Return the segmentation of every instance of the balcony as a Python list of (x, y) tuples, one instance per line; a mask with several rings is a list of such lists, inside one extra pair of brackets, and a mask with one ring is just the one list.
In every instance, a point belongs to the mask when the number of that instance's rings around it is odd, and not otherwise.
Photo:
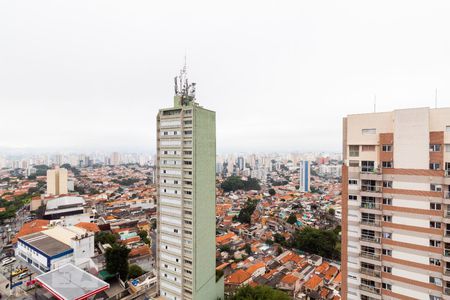
[(381, 221), (380, 219), (361, 219), (360, 223), (361, 225), (370, 226), (380, 227)]
[(445, 191), (444, 194), (444, 199), (450, 199), (450, 191)]
[(363, 166), (360, 168), (360, 172), (364, 174), (381, 174), (381, 170), (382, 169), (373, 167), (367, 166)]
[(361, 235), (360, 240), (363, 241), (368, 242), (375, 243), (379, 244), (381, 242), (381, 238), (376, 236), (366, 235)]
[(381, 294), (381, 289), (374, 286), (365, 285), (361, 284), (360, 286), (360, 290), (368, 292), (379, 295)]
[(381, 270), (376, 270), (374, 269), (361, 267), (360, 269), (360, 273), (363, 274), (373, 277), (381, 278)]
[(380, 193), (382, 192), (382, 187), (380, 186), (366, 185), (362, 185), (361, 187), (361, 191), (365, 192)]
[(450, 177), (450, 169), (446, 169), (445, 172), (445, 177)]
[(360, 257), (361, 257), (373, 260), (380, 261), (381, 257), (381, 255), (379, 254), (365, 251), (361, 251), (360, 253)]
[(369, 209), (380, 210), (381, 208), (381, 203), (367, 202), (361, 202), (361, 203), (360, 207), (362, 208)]
[(450, 295), (450, 287), (444, 287), (444, 294), (446, 295)]

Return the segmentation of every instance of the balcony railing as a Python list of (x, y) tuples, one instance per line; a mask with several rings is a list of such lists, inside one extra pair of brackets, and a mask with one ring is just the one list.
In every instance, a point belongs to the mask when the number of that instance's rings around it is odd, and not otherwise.
[(361, 225), (372, 226), (378, 226), (376, 227), (380, 226), (381, 223), (379, 222), (382, 220), (377, 219), (373, 220), (375, 219), (361, 219), (360, 223)]
[(380, 193), (382, 192), (382, 187), (380, 186), (364, 185), (361, 186), (361, 191), (367, 192), (371, 192)]
[(450, 268), (445, 268), (444, 273), (447, 277), (448, 276), (450, 275)]
[(444, 194), (444, 198), (446, 199), (450, 199), (450, 191), (445, 191)]
[(446, 177), (450, 177), (450, 169), (446, 169), (448, 170), (445, 170), (445, 175)]
[(373, 293), (379, 295), (381, 294), (381, 289), (373, 286), (365, 285), (361, 284), (360, 287), (361, 290), (364, 291)]
[(445, 287), (444, 290), (444, 294), (449, 295), (450, 295), (450, 287)]
[(381, 242), (381, 238), (379, 237), (367, 235), (361, 235), (360, 240), (363, 241), (375, 243), (379, 243), (378, 244)]
[(381, 170), (380, 168), (365, 166), (364, 166), (360, 168), (360, 172), (362, 173), (373, 174), (381, 174)]
[(380, 203), (366, 202), (361, 202), (361, 206), (360, 206), (361, 208), (372, 209), (377, 209), (377, 210), (381, 209), (381, 205)]
[(365, 251), (361, 251), (360, 254), (360, 256), (366, 258), (379, 261), (381, 257), (381, 255), (379, 254)]
[(444, 256), (449, 257), (450, 257), (450, 249), (444, 249)]
[(380, 278), (381, 276), (381, 270), (377, 270), (368, 268), (361, 267), (360, 269), (360, 273), (374, 277)]

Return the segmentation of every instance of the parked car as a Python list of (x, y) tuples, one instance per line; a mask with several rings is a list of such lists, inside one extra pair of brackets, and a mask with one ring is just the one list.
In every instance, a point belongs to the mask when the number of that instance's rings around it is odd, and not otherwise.
[(4, 259), (3, 259), (1, 263), (2, 266), (5, 266), (12, 263), (16, 261), (16, 258), (14, 257), (8, 257)]

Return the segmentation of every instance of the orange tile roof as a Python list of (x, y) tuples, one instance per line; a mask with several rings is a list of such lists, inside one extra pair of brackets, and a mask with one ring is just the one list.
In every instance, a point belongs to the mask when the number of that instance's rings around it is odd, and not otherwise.
[(219, 244), (219, 245), (228, 243), (235, 235), (233, 232), (229, 232), (229, 233), (219, 236), (216, 237), (216, 243)]
[(342, 298), (340, 296), (336, 295), (331, 299), (334, 300), (339, 300)]
[(297, 264), (301, 263), (304, 260), (300, 256), (292, 252), (288, 254), (281, 259), (280, 262), (283, 264), (287, 263), (289, 261), (293, 261)]
[(138, 242), (142, 239), (138, 236), (135, 236), (124, 240), (121, 240), (120, 243), (124, 244), (128, 244)]
[(334, 284), (341, 284), (342, 278), (341, 273), (342, 275), (341, 271), (335, 278), (333, 281)]
[(221, 270), (228, 266), (229, 265), (231, 264), (229, 263), (224, 263), (216, 267), (216, 270)]
[(262, 262), (258, 263), (257, 263), (253, 265), (248, 268), (247, 268), (246, 272), (252, 275), (259, 269), (261, 268), (265, 268), (265, 264)]
[(19, 238), (30, 234), (39, 232), (47, 229), (49, 224), (48, 220), (37, 219), (27, 223), (25, 223), (17, 234), (11, 242), (16, 243), (18, 239)]
[(239, 285), (251, 278), (250, 274), (245, 271), (241, 269), (238, 270), (230, 275), (226, 280), (226, 281), (228, 284), (232, 284)]
[(330, 280), (337, 274), (338, 270), (336, 267), (332, 266), (330, 266), (330, 267), (326, 273), (325, 275), (325, 279), (329, 281)]
[(314, 290), (317, 288), (322, 281), (322, 279), (317, 275), (313, 275), (305, 284), (305, 286), (307, 289)]
[(327, 289), (322, 289), (320, 293), (321, 299), (326, 299), (328, 295), (331, 291)]
[(150, 254), (150, 248), (146, 245), (144, 245), (139, 247), (131, 249), (130, 254), (129, 252), (129, 257), (143, 256), (146, 255)]
[(96, 232), (100, 232), (100, 230), (97, 224), (93, 223), (85, 222), (81, 222), (77, 224), (74, 226), (85, 229), (91, 232), (98, 233)]
[(281, 280), (282, 283), (287, 284), (293, 284), (298, 280), (300, 279), (298, 277), (291, 274), (287, 274), (289, 275), (284, 276)]
[(272, 270), (271, 270), (267, 273), (262, 276), (266, 279), (270, 279), (274, 274), (278, 272), (278, 270), (274, 269)]
[(328, 270), (329, 266), (329, 263), (327, 262), (323, 262), (321, 265), (316, 268), (315, 272), (321, 274), (326, 274), (324, 273)]

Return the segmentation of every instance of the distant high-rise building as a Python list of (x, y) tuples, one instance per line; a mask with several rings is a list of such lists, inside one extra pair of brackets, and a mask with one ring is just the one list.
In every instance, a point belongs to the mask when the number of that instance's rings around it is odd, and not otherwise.
[(203, 108), (195, 102), (195, 84), (188, 84), (184, 68), (182, 72), (176, 79), (174, 107), (160, 110), (157, 117), (157, 161), (158, 215), (157, 262), (159, 295), (165, 299), (177, 300), (184, 299), (207, 300), (215, 300), (219, 297), (223, 299), (223, 279), (216, 283), (215, 276), (215, 167), (216, 149), (215, 112)]
[(57, 167), (54, 169), (47, 170), (47, 195), (56, 195), (67, 194), (68, 192), (67, 182), (68, 180), (68, 174), (66, 169)]
[(237, 164), (240, 171), (244, 170), (245, 166), (245, 161), (244, 157), (240, 156), (239, 156), (237, 160)]
[(342, 299), (450, 299), (450, 217), (450, 108), (431, 109), (427, 108), (418, 108), (379, 113), (348, 115), (343, 122), (343, 155), (344, 163), (342, 171)]
[(310, 190), (310, 162), (308, 161), (300, 161), (299, 164), (299, 191), (304, 192), (309, 192)]
[(111, 156), (111, 165), (114, 165), (115, 166), (120, 164), (121, 163), (120, 160), (120, 154), (117, 152), (113, 152)]

